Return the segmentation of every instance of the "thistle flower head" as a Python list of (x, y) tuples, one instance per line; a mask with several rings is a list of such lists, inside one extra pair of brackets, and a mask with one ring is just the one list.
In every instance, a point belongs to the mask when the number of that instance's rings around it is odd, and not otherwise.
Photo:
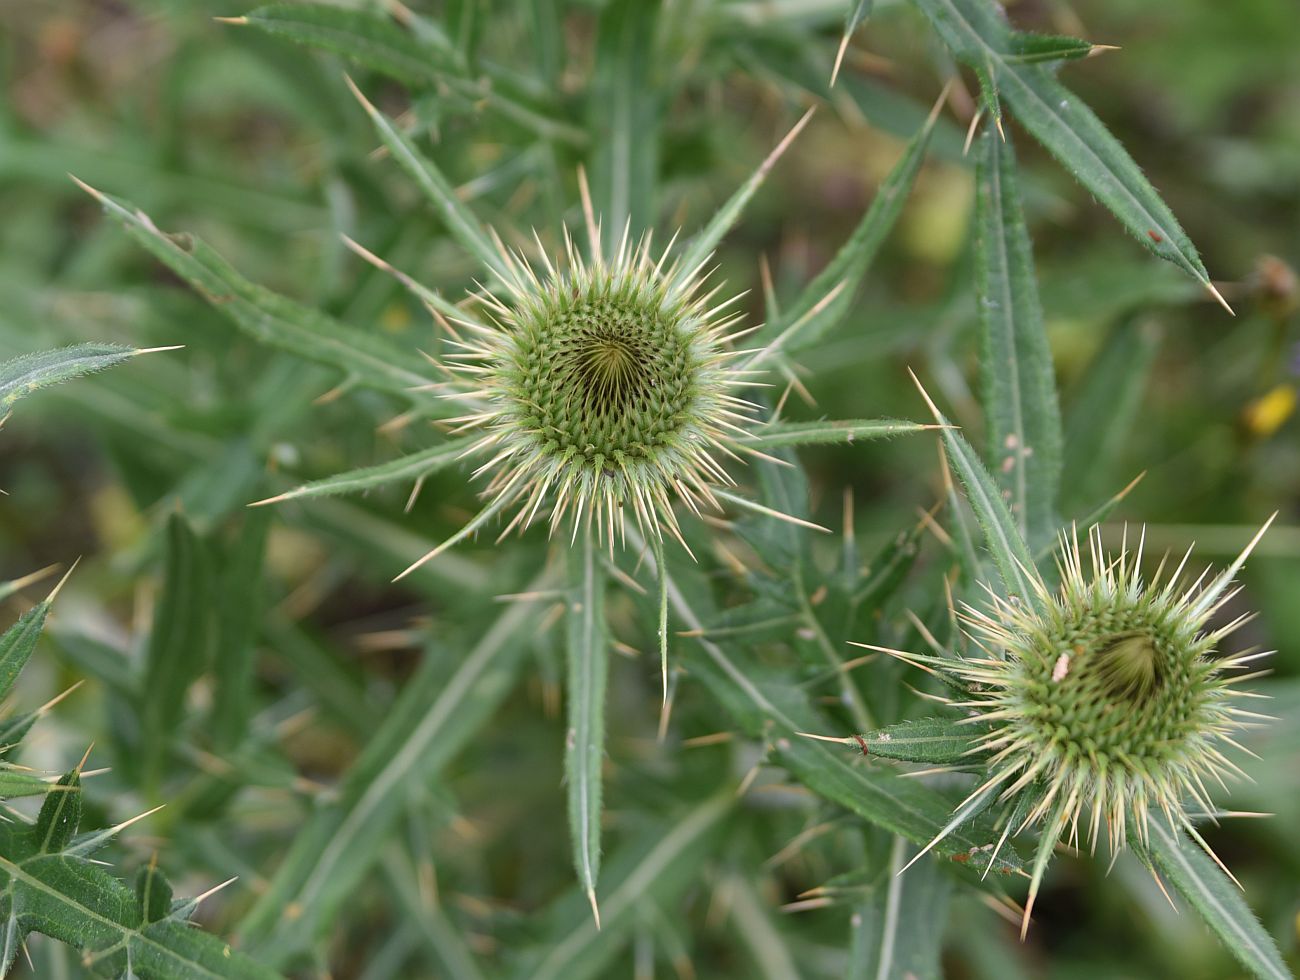
[(464, 382), (463, 395), (477, 410), (457, 421), (480, 434), (472, 451), (488, 456), (477, 472), (487, 476), (488, 509), (518, 508), (507, 529), (526, 525), (548, 504), (553, 531), (570, 512), (574, 521), (593, 518), (598, 530), (613, 537), (630, 509), (642, 530), (658, 535), (663, 527), (678, 535), (671, 501), (681, 499), (693, 510), (719, 506), (710, 487), (732, 482), (717, 457), (734, 454), (731, 433), (741, 433), (753, 406), (731, 394), (744, 374), (730, 366), (725, 334), (739, 317), (722, 313), (730, 302), (709, 307), (718, 290), (705, 294), (698, 269), (684, 270), (652, 256), (648, 237), (632, 248), (626, 238), (611, 259), (583, 259), (569, 238), (562, 267), (548, 262), (541, 274), (519, 254), (502, 250), (505, 289), (482, 296), (490, 323), (471, 325), (450, 370)]
[(1087, 536), (1086, 556), (1076, 534), (1063, 539), (1058, 565), (1061, 583), (1053, 592), (1035, 575), (1035, 596), (1006, 598), (994, 595), (986, 609), (966, 607), (962, 619), (985, 656), (958, 660), (920, 658), (953, 673), (970, 694), (955, 705), (971, 712), (970, 723), (986, 726), (976, 748), (987, 755), (988, 777), (964, 802), (936, 842), (968, 815), (995, 798), (1009, 802), (1003, 838), (1038, 823), (1042, 833), (1025, 915), (1026, 922), (1053, 844), (1065, 834), (1077, 844), (1081, 822), (1094, 850), (1103, 824), (1112, 850), (1123, 849), (1131, 831), (1145, 844), (1153, 808), (1208, 849), (1193, 824), (1193, 817), (1215, 815), (1206, 784), (1242, 772), (1222, 750), (1238, 746), (1232, 735), (1263, 716), (1240, 708), (1238, 683), (1254, 676), (1239, 670), (1265, 654), (1252, 651), (1216, 658), (1216, 645), (1249, 617), (1209, 630), (1208, 621), (1235, 593), (1231, 583), (1258, 536), (1229, 569), (1206, 583), (1207, 572), (1188, 584), (1182, 577), (1191, 550), (1168, 576), (1163, 562), (1149, 582), (1140, 573), (1142, 547), (1107, 556), (1095, 526)]

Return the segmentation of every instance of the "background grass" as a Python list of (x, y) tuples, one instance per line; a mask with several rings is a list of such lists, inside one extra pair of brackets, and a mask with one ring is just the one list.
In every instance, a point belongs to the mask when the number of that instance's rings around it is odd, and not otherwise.
[[(112, 860), (127, 874), (156, 852), (185, 895), (240, 876), (200, 917), (223, 935), (245, 919), (307, 817), (404, 747), (373, 744), (380, 721), (434, 699), (504, 611), (494, 596), (528, 589), (546, 553), (538, 534), (521, 547), (465, 546), (397, 588), (388, 579), (476, 508), (463, 471), (442, 471), (404, 515), (405, 487), (274, 512), (262, 571), (239, 557), (262, 530), (243, 505), (305, 479), (373, 463), (425, 446), (420, 424), (386, 428), (400, 401), (364, 389), (321, 400), (339, 380), (331, 371), (254, 344), (132, 242), (65, 174), (139, 203), (162, 229), (195, 231), (252, 279), (415, 351), (433, 343), (431, 321), (397, 286), (341, 246), (342, 231), (455, 298), (477, 272), (389, 159), (344, 84), (342, 61), (212, 17), (239, 15), (252, 5), (198, 0), (115, 1), (0, 7), (0, 356), (93, 339), (142, 347), (185, 344), (25, 401), (0, 435), (0, 580), (85, 555), (17, 695), (28, 706), (87, 676), (26, 746), (27, 764), (62, 771), (93, 741), (112, 771), (87, 782), (88, 819), (104, 825), (164, 801), (170, 805), (117, 844)], [(1063, 78), (1119, 136), (1180, 220), (1239, 316), (1229, 320), (1193, 281), (1147, 255), (1017, 126), (1011, 124), (1067, 431), (1063, 511), (1079, 516), (1146, 471), (1111, 520), (1148, 523), (1148, 543), (1224, 563), (1273, 509), (1283, 515), (1249, 567), (1235, 609), (1261, 613), (1234, 642), (1279, 649), (1271, 684), (1281, 722), (1253, 739), (1255, 784), (1236, 788), (1227, 805), (1278, 816), (1231, 822), (1209, 835), (1292, 964), (1300, 928), (1300, 611), (1300, 443), (1293, 405), (1299, 364), (1294, 267), (1300, 257), (1300, 10), (1281, 2), (1024, 2), (1010, 8), (1016, 24), (1123, 48), (1067, 67)], [(562, 782), (561, 654), (553, 635), (524, 620), (497, 709), (434, 733), (389, 800), (399, 811), (361, 885), (322, 904), (326, 935), (291, 969), (347, 977), (541, 974), (573, 916), (560, 897), (572, 888)], [(797, 833), (841, 813), (808, 815), (790, 785), (767, 769), (745, 797), (743, 829), (724, 834), (709, 801), (732, 792), (759, 752), (744, 739), (692, 748), (681, 741), (733, 729), (700, 685), (683, 685), (672, 740), (655, 745), (657, 664), (637, 605), (610, 594), (613, 631), (643, 652), (611, 663), (607, 781), (608, 876), (685, 828), (698, 831), (631, 916), (625, 943), (589, 952), (596, 973), (695, 971), (700, 977), (842, 975), (851, 907), (784, 913), (780, 908), (838, 873), (888, 866), (889, 842), (829, 835), (785, 861), (764, 863)], [(655, 193), (628, 198), (637, 222), (693, 229), (748, 175), (809, 102), (821, 100), (847, 4), (676, 3), (632, 97), (657, 123), (633, 126), (630, 149)], [(406, 85), (349, 67), (380, 107), (434, 133), (438, 161), (487, 223), (544, 227), (574, 210), (577, 163), (587, 162), (601, 195), (599, 154), (578, 144), (605, 133), (636, 47), (603, 49), (600, 4), (566, 3), (562, 29), (548, 40), (532, 21), (552, 3), (462, 2), (418, 7), (500, 70), (496, 90), (547, 110), (549, 141), (489, 100), (437, 87), (410, 102)], [(913, 193), (844, 323), (799, 361), (816, 406), (791, 401), (790, 417), (923, 417), (909, 365), (970, 434), (980, 433), (971, 242), (973, 163), (962, 155), (966, 106), (959, 92), (941, 117)], [(920, 124), (950, 62), (913, 9), (882, 2), (849, 51), (844, 77), (719, 251), (720, 273), (761, 322), (760, 256), (770, 264), (778, 295), (790, 298), (835, 253)], [(967, 891), (937, 923), (951, 977), (1231, 977), (1240, 971), (1195, 916), (1174, 914), (1138, 863), (1123, 857), (1107, 879), (1104, 861), (1058, 860), (1024, 947)], [(930, 438), (805, 449), (814, 518), (838, 528), (843, 487), (852, 487), (861, 552), (872, 555), (943, 493)], [(142, 743), (127, 670), (147, 660), (170, 516), (179, 510), (204, 541), (207, 618), (188, 641), (218, 657)], [(252, 736), (235, 744), (194, 725), (223, 696), (252, 719)], [(252, 693), (230, 693), (229, 658), (243, 629), (256, 641)], [(41, 976), (73, 962), (59, 946), (31, 942)]]

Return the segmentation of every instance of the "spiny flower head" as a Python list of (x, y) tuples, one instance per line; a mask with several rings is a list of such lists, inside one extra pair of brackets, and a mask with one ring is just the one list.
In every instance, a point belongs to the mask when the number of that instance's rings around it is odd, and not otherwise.
[(1125, 847), (1131, 827), (1145, 845), (1150, 812), (1157, 807), (1173, 829), (1183, 829), (1210, 851), (1193, 824), (1193, 816), (1215, 816), (1206, 783), (1242, 773), (1222, 749), (1238, 747), (1233, 733), (1267, 717), (1241, 708), (1238, 701), (1251, 695), (1235, 685), (1258, 675), (1238, 671), (1266, 654), (1252, 651), (1216, 658), (1216, 645), (1250, 617), (1245, 615), (1212, 630), (1207, 622), (1237, 593), (1231, 582), (1267, 525), (1227, 570), (1206, 583), (1207, 572), (1188, 584), (1182, 577), (1191, 549), (1170, 575), (1163, 560), (1149, 582), (1141, 576), (1142, 546), (1107, 556), (1097, 527), (1088, 532), (1087, 559), (1076, 535), (1063, 538), (1058, 565), (1061, 583), (1055, 592), (1031, 571), (1035, 595), (1007, 598), (993, 594), (987, 608), (966, 607), (961, 616), (984, 657), (958, 659), (898, 655), (953, 677), (969, 694), (950, 703), (971, 713), (968, 722), (986, 728), (971, 752), (986, 755), (988, 778), (966, 799), (932, 845), (994, 799), (1008, 803), (1002, 840), (1036, 823), (1043, 829), (1025, 913), (1025, 926), (1054, 843), (1066, 833), (1077, 844), (1081, 822), (1094, 850), (1104, 823), (1112, 851)]
[[(694, 511), (719, 505), (711, 488), (732, 482), (717, 457), (735, 454), (733, 434), (741, 434), (754, 406), (731, 393), (744, 382), (745, 373), (729, 365), (736, 353), (726, 349), (727, 332), (740, 317), (723, 313), (733, 300), (710, 306), (718, 291), (704, 293), (699, 268), (684, 270), (652, 256), (649, 238), (631, 248), (626, 235), (612, 258), (584, 260), (567, 235), (566, 261), (559, 270), (546, 258), (542, 274), (519, 254), (502, 249), (504, 290), (481, 295), (490, 323), (461, 322), (468, 332), (449, 368), (475, 411), (454, 421), (480, 434), (470, 452), (488, 456), (475, 475), (487, 475), (488, 511), (518, 508), (506, 529), (526, 527), (547, 504), (553, 531), (571, 511), (574, 525), (587, 518), (612, 539), (630, 508), (641, 530), (658, 536), (663, 527), (680, 538), (671, 502), (680, 498)], [(593, 251), (598, 247), (599, 232), (592, 230)]]

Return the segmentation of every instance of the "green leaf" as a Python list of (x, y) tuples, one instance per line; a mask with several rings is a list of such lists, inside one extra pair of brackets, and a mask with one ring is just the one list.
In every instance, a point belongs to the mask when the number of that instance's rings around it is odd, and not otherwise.
[(1242, 965), (1257, 977), (1269, 980), (1290, 980), (1292, 974), (1283, 961), (1273, 937), (1266, 932), (1245, 902), (1237, 885), (1195, 844), (1180, 832), (1175, 832), (1154, 815), (1149, 824), (1149, 847), (1135, 846), (1148, 865), (1154, 865), (1195, 909)]
[(935, 980), (942, 976), (940, 957), (943, 946), (944, 927), (952, 888), (952, 877), (932, 858), (923, 859), (903, 872), (911, 850), (902, 838), (896, 837), (892, 845), (889, 862), (882, 881), (876, 886), (868, 900), (856, 908), (853, 916), (847, 980)]
[[(411, 679), (346, 776), (337, 802), (318, 808), (297, 833), (288, 854), (241, 925), (240, 933), (277, 964), (305, 949), (326, 930), (376, 859), (404, 809), (407, 789), (425, 785), (476, 735), (511, 689), (542, 610), (536, 604), (515, 603), (495, 621), (448, 679), (431, 654)], [(546, 588), (544, 579), (529, 585), (529, 592)], [(289, 906), (298, 911), (294, 917), (284, 915)]]
[(418, 481), (457, 462), (476, 441), (475, 437), (465, 437), (447, 441), (439, 445), (380, 464), (353, 470), (309, 483), (271, 498), (256, 502), (253, 507), (302, 498), (309, 498), (366, 491), (376, 487), (403, 481)]
[(43, 854), (59, 853), (67, 847), (78, 827), (82, 814), (82, 800), (80, 780), (80, 769), (76, 769), (61, 777), (56, 786), (50, 788), (39, 812), (33, 832), (38, 851)]
[(422, 37), (402, 28), (390, 18), (368, 11), (314, 3), (264, 5), (234, 20), (287, 39), (335, 53), (408, 84), (420, 86), (433, 85), (448, 71), (460, 73), (463, 69), (453, 47), (427, 35)]
[(144, 770), (152, 781), (160, 777), (162, 762), (171, 750), (172, 736), (186, 711), (186, 696), (191, 684), (205, 669), (209, 660), (209, 619), (210, 601), (209, 572), (203, 546), (182, 514), (174, 514), (168, 519), (164, 575), (145, 658), (140, 710), (141, 750), (145, 761)]
[(699, 274), (699, 269), (708, 259), (722, 239), (736, 222), (750, 200), (765, 180), (768, 174), (811, 117), (814, 110), (810, 109), (800, 119), (783, 139), (768, 155), (753, 174), (731, 196), (715, 214), (706, 226), (692, 239), (676, 264), (677, 272), (673, 284), (678, 285)]
[(74, 378), (97, 372), (148, 351), (112, 344), (86, 343), (48, 351), (25, 354), (0, 364), (0, 419), (7, 415), (19, 399), (41, 388)]
[(956, 57), (978, 71), (990, 69), (999, 92), (1023, 126), (1149, 250), (1176, 265), (1209, 288), (1210, 278), (1192, 242), (1132, 158), (1081, 99), (1064, 87), (1046, 66), (1021, 62), (1001, 10), (992, 0), (914, 0)]
[[(861, 735), (869, 755), (918, 763), (947, 764), (972, 761), (970, 750), (975, 747), (975, 740), (982, 732), (981, 728), (958, 720), (942, 718), (928, 718), (902, 722)], [(844, 741), (850, 745), (857, 744), (856, 739)]]
[(566, 607), (568, 724), (564, 767), (567, 786), (570, 835), (576, 872), (590, 902), (596, 922), (600, 922), (595, 889), (600, 866), (600, 826), (602, 803), (602, 770), (605, 752), (604, 714), (608, 668), (608, 649), (605, 637), (604, 604), (604, 574), (589, 521), (580, 532), (581, 543), (568, 551), (568, 578)]
[(929, 430), (932, 426), (903, 420), (885, 419), (870, 420), (853, 419), (849, 420), (825, 420), (805, 423), (773, 422), (738, 438), (739, 444), (764, 450), (805, 445), (851, 443), (859, 440), (883, 438)]
[(173, 892), (170, 884), (163, 874), (153, 862), (138, 869), (136, 879), (136, 894), (142, 921), (148, 923), (164, 920), (171, 914)]
[[(936, 117), (932, 115), (909, 142), (902, 156), (879, 187), (870, 205), (851, 234), (830, 262), (808, 285), (778, 320), (766, 324), (757, 334), (758, 345), (771, 344), (794, 324), (799, 324), (797, 336), (782, 345), (787, 354), (808, 349), (844, 318), (852, 304), (859, 285), (902, 211), (925, 158)], [(837, 290), (828, 302), (827, 297)]]
[(233, 748), (243, 740), (253, 708), (255, 660), (255, 644), (264, 606), (262, 571), (270, 519), (269, 512), (252, 512), (246, 519), (229, 558), (219, 578), (218, 613), (214, 659), (214, 696), (211, 727), (212, 740), (218, 747)]
[(45, 778), (23, 771), (7, 767), (0, 767), (0, 800), (21, 797), (44, 795), (51, 792), (51, 785)]
[(393, 394), (421, 406), (429, 415), (449, 415), (448, 409), (424, 390), (430, 379), (401, 366), (414, 360), (410, 351), (394, 346), (378, 334), (357, 330), (318, 311), (271, 292), (243, 278), (235, 269), (200, 239), (187, 235), (166, 235), (144, 213), (87, 187), (103, 206), (107, 214), (123, 226), (128, 234), (255, 340), (341, 370), (349, 381)]
[(348, 9), (332, 4), (298, 3), (266, 6), (227, 22), (248, 25), (293, 41), (335, 53), (422, 90), (438, 87), (449, 90), (474, 108), (484, 107), (545, 139), (582, 145), (586, 134), (560, 117), (551, 105), (510, 95), (511, 75), (488, 66), (488, 79), (472, 78), (465, 58), (434, 23), (406, 8), (403, 18), (411, 29), (407, 31), (387, 17), (371, 11)]
[(89, 974), (116, 978), (126, 975), (165, 980), (270, 980), (279, 975), (236, 952), (223, 940), (194, 928), (162, 905), (164, 896), (170, 906), (170, 888), (155, 870), (148, 873), (149, 888), (135, 893), (96, 862), (63, 851), (78, 827), (81, 805), (78, 771), (74, 770), (59, 782), (66, 790), (50, 792), (34, 827), (0, 823), (0, 918), (5, 922), (0, 950), (0, 972), (8, 969), (22, 940), (32, 931), (47, 935), (82, 951), (81, 966)]
[(726, 792), (697, 805), (670, 822), (654, 825), (617, 850), (607, 862), (601, 924), (598, 929), (590, 914), (586, 896), (580, 888), (561, 901), (547, 917), (546, 941), (523, 956), (521, 968), (514, 974), (520, 980), (581, 980), (602, 975), (601, 970), (616, 956), (639, 917), (640, 910), (652, 906), (667, 907), (692, 883), (699, 880), (701, 864), (715, 854), (719, 836), (734, 805), (734, 794)]
[[(800, 736), (799, 732), (815, 731), (822, 723), (802, 692), (784, 683), (766, 685), (736, 664), (722, 645), (700, 636), (685, 651), (692, 673), (702, 679), (748, 736), (762, 738), (777, 761), (814, 792), (877, 825), (920, 844), (928, 844), (949, 820), (953, 806), (940, 794), (887, 768), (858, 764), (861, 755)], [(965, 860), (971, 849), (992, 842), (981, 838), (981, 829), (969, 826), (949, 834), (933, 848), (936, 853)], [(694, 633), (704, 630), (701, 621), (679, 588), (670, 579), (669, 598), (680, 619)], [(1007, 874), (1017, 866), (1010, 858), (1001, 855), (994, 869)]]
[(1014, 152), (995, 132), (987, 128), (982, 138), (977, 171), (977, 301), (981, 331), (981, 373), (988, 442), (987, 456), (1019, 528), (1031, 546), (1050, 540), (1058, 527), (1057, 502), (1062, 462), (1062, 437), (1054, 380), (1054, 369), (1038, 296), (1032, 250), (1021, 208)]
[(922, 391), (938, 423), (942, 426), (941, 435), (947, 459), (959, 478), (985, 538), (985, 542), (1008, 592), (1026, 601), (1037, 602), (1037, 596), (1032, 578), (1036, 567), (1026, 544), (997, 486), (972, 447)]
[(1161, 331), (1158, 323), (1146, 318), (1134, 317), (1123, 320), (1111, 330), (1072, 394), (1065, 428), (1064, 507), (1067, 514), (1075, 512), (1111, 489), (1120, 482), (1117, 466), (1123, 450), (1140, 418), (1141, 402), (1160, 341)]
[(0, 701), (7, 697), (23, 668), (29, 660), (47, 618), (51, 605), (48, 599), (26, 612), (18, 621), (0, 636)]
[(654, 223), (659, 159), (661, 105), (666, 97), (664, 86), (653, 77), (658, 5), (640, 0), (612, 0), (599, 15), (595, 47), (595, 64), (588, 91), (587, 125), (592, 136), (591, 177), (596, 216), (601, 220), (603, 247), (607, 255), (612, 255), (627, 228), (633, 243)]
[(1029, 64), (1079, 59), (1090, 56), (1095, 47), (1091, 42), (1066, 36), (1013, 32), (1010, 37), (1010, 53), (1006, 56), (1009, 63)]
[(451, 236), (486, 268), (493, 271), (505, 281), (513, 282), (516, 278), (470, 209), (463, 203), (442, 171), (389, 119), (367, 100), (357, 87), (349, 80), (353, 92), (372, 121), (381, 139), (396, 161), (412, 179), (444, 223)]

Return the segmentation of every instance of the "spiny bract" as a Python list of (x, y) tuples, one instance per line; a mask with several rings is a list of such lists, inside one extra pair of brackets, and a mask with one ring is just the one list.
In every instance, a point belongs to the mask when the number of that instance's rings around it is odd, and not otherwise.
[(732, 301), (709, 307), (717, 291), (702, 295), (700, 269), (664, 268), (667, 255), (653, 259), (648, 238), (633, 249), (625, 238), (610, 261), (601, 257), (598, 232), (591, 235), (594, 259), (585, 262), (568, 237), (566, 266), (558, 271), (547, 259), (543, 276), (518, 254), (502, 251), (505, 295), (482, 295), (492, 323), (460, 322), (469, 331), (450, 369), (464, 384), (459, 396), (474, 405), (475, 411), (454, 421), (482, 433), (470, 451), (490, 455), (475, 474), (490, 474), (486, 513), (519, 506), (506, 531), (528, 525), (547, 502), (553, 531), (571, 510), (574, 524), (589, 518), (612, 539), (629, 506), (641, 530), (658, 536), (662, 527), (679, 536), (671, 502), (675, 495), (695, 511), (719, 506), (711, 487), (732, 482), (714, 454), (734, 455), (731, 433), (741, 433), (753, 406), (729, 392), (743, 383), (744, 373), (729, 366), (726, 331), (739, 317), (721, 313)]
[(1266, 716), (1243, 710), (1233, 702), (1248, 695), (1234, 685), (1256, 675), (1232, 673), (1266, 654), (1252, 651), (1215, 659), (1216, 645), (1250, 617), (1246, 615), (1208, 632), (1205, 624), (1237, 592), (1229, 586), (1258, 536), (1229, 569), (1205, 584), (1206, 572), (1189, 585), (1181, 580), (1191, 549), (1167, 578), (1163, 560), (1149, 583), (1139, 574), (1143, 546), (1108, 557), (1096, 526), (1089, 531), (1087, 565), (1076, 534), (1063, 539), (1059, 566), (1061, 583), (1054, 593), (1034, 574), (1034, 595), (1005, 598), (994, 594), (986, 611), (967, 606), (962, 617), (986, 657), (959, 659), (899, 655), (952, 674), (970, 693), (951, 704), (970, 712), (969, 723), (987, 727), (973, 750), (987, 755), (988, 777), (963, 803), (935, 843), (993, 797), (1018, 804), (1016, 819), (1007, 816), (1001, 841), (1035, 823), (1044, 824), (1024, 921), (1026, 925), (1053, 844), (1069, 829), (1069, 840), (1077, 843), (1081, 821), (1095, 850), (1103, 819), (1112, 851), (1124, 848), (1131, 823), (1140, 842), (1147, 843), (1149, 812), (1157, 806), (1172, 827), (1184, 829), (1209, 851), (1191, 818), (1215, 815), (1205, 783), (1210, 778), (1226, 788), (1224, 776), (1242, 773), (1220, 747), (1238, 747), (1231, 734)]

